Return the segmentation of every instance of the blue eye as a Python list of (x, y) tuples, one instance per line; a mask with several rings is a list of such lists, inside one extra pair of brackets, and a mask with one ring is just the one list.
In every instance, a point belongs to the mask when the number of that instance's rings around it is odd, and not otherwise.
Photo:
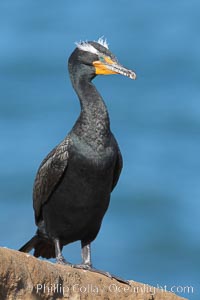
[(100, 56), (99, 59), (101, 62), (104, 62), (105, 60), (103, 56)]

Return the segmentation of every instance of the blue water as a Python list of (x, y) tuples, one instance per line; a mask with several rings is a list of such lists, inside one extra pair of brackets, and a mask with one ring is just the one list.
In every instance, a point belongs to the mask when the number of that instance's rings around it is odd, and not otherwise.
[[(107, 38), (111, 49), (122, 64), (136, 71), (138, 78), (136, 82), (121, 76), (97, 77), (95, 83), (105, 100), (109, 109), (112, 129), (118, 140), (124, 159), (124, 168), (118, 185), (112, 195), (112, 201), (101, 230), (93, 245), (93, 262), (96, 267), (121, 276), (157, 286), (178, 287), (193, 286), (193, 292), (178, 293), (189, 299), (200, 300), (200, 83), (200, 40), (199, 36), (200, 20), (200, 2), (196, 0), (176, 0), (165, 2), (159, 0), (147, 1), (93, 1), (89, 0), (81, 1), (19, 1), (2, 0), (0, 4), (0, 124), (1, 131), (0, 162), (0, 226), (1, 246), (17, 249), (32, 236), (35, 230), (32, 202), (32, 187), (36, 171), (42, 159), (66, 134), (71, 128), (79, 113), (79, 104), (70, 82), (67, 71), (67, 59), (73, 50), (75, 41), (86, 40), (94, 40), (103, 35)], [(80, 262), (80, 246), (78, 242), (65, 247), (64, 254), (69, 261)]]

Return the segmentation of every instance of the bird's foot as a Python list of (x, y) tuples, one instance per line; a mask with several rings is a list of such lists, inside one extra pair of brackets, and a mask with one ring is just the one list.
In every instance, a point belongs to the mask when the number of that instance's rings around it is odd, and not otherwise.
[(111, 279), (114, 279), (122, 283), (130, 285), (129, 281), (126, 280), (114, 275), (109, 273), (110, 272), (107, 272), (93, 268), (91, 265), (87, 264), (77, 264), (73, 265), (70, 265), (75, 268), (76, 268), (90, 271), (96, 273), (103, 275)]
[(65, 260), (66, 259), (62, 256), (58, 256), (57, 258), (56, 256), (56, 263), (64, 265), (70, 265), (71, 267), (71, 264)]
[(72, 267), (81, 269), (86, 270), (91, 270), (92, 268), (93, 267), (89, 264), (75, 264), (73, 265), (72, 266)]

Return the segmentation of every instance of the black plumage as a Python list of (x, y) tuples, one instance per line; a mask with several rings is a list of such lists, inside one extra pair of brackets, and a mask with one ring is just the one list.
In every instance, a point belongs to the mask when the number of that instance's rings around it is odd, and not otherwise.
[(35, 221), (38, 228), (36, 235), (21, 248), (19, 251), (28, 252), (34, 249), (34, 256), (47, 258), (56, 257), (58, 263), (67, 263), (62, 255), (62, 250), (63, 246), (75, 241), (80, 240), (82, 245), (82, 266), (85, 268), (91, 268), (90, 244), (96, 237), (100, 229), (103, 217), (108, 207), (111, 193), (118, 181), (122, 167), (122, 157), (116, 140), (110, 129), (110, 124), (108, 112), (105, 103), (93, 84), (92, 79), (99, 74), (121, 74), (129, 77), (135, 80), (136, 76), (134, 72), (126, 69), (119, 64), (114, 56), (108, 49), (106, 42), (101, 39), (97, 42), (84, 42), (79, 44), (70, 57), (68, 62), (69, 72), (72, 84), (79, 98), (81, 106), (81, 113), (73, 128), (60, 144), (53, 149), (43, 161), (40, 166), (35, 180), (33, 192), (33, 203), (35, 214)]

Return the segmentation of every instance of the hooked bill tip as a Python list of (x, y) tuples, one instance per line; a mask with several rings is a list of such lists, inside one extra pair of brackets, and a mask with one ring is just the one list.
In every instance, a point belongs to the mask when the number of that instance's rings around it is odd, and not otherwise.
[(131, 72), (128, 76), (130, 78), (134, 80), (136, 80), (137, 76), (135, 72)]
[(136, 78), (136, 73), (132, 70), (126, 68), (120, 65), (116, 65), (118, 66), (115, 66), (115, 69), (116, 73), (126, 76), (131, 79), (135, 80)]
[(134, 80), (136, 80), (137, 75), (136, 74), (134, 71), (130, 70), (126, 70), (118, 73), (125, 76), (126, 76), (131, 79)]

